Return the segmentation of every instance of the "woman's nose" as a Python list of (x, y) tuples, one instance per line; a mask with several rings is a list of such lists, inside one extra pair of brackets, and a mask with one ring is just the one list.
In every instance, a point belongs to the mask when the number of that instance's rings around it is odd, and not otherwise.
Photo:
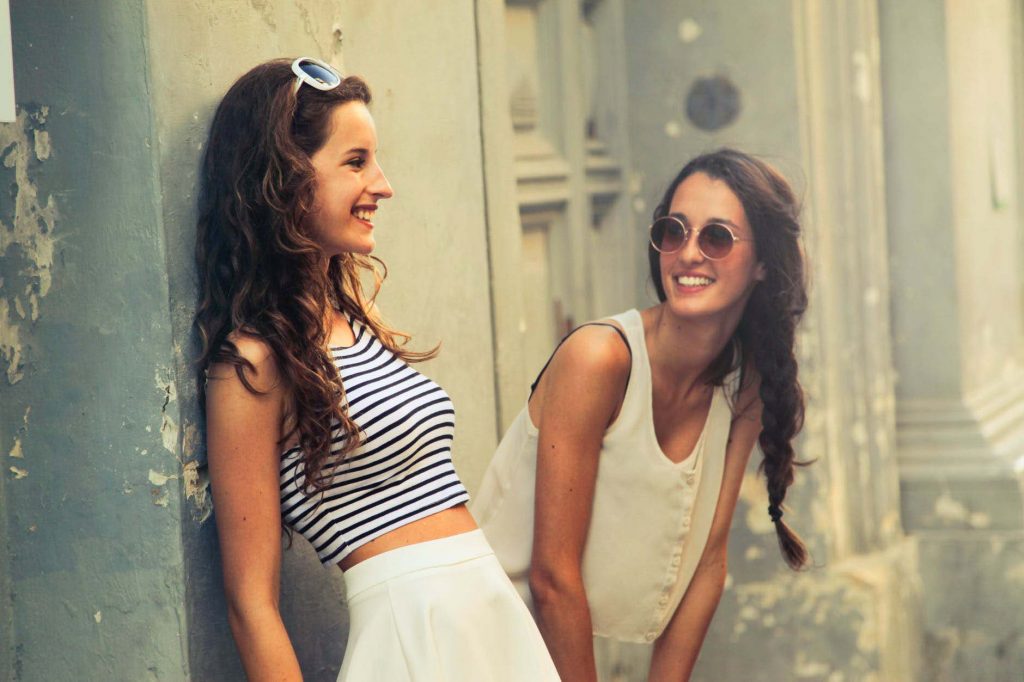
[(394, 190), (381, 169), (378, 165), (378, 171), (375, 179), (369, 188), (370, 192), (380, 199), (391, 198), (394, 194)]
[(700, 262), (706, 259), (699, 247), (699, 231), (694, 229), (689, 229), (684, 236), (684, 243), (677, 253), (677, 257), (684, 262)]

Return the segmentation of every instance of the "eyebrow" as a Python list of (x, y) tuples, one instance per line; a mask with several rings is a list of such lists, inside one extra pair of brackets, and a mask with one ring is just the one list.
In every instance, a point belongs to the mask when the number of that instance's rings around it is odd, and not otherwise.
[(365, 148), (359, 147), (349, 148), (345, 153), (345, 155), (355, 153), (364, 154), (368, 154), (369, 150)]
[[(704, 224), (719, 223), (724, 224), (732, 227), (738, 230), (741, 229), (736, 223), (727, 219), (719, 217), (710, 217)], [(681, 212), (673, 212), (668, 215), (679, 219), (688, 224), (691, 222), (685, 214)]]

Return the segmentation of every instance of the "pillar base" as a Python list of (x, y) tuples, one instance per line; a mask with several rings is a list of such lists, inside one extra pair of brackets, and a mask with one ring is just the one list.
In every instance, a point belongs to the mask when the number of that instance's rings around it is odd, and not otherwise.
[(908, 533), (920, 530), (1024, 530), (1024, 375), (1024, 371), (1016, 373), (962, 398), (902, 401), (897, 407), (898, 447), (901, 482), (901, 496), (904, 527)]

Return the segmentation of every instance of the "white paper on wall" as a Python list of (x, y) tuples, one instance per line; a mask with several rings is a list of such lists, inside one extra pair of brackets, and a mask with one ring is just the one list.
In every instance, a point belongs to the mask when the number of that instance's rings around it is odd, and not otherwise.
[(15, 106), (14, 80), (9, 0), (0, 0), (0, 122), (13, 122), (16, 115)]

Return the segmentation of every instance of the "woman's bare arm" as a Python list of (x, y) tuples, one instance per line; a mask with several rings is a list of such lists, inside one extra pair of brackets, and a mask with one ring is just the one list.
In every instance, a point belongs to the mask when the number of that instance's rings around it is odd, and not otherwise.
[(681, 602), (665, 630), (655, 643), (652, 658), (648, 682), (688, 682), (704, 639), (723, 592), (727, 573), (727, 548), (729, 532), (742, 481), (750, 455), (761, 429), (761, 405), (754, 386), (743, 390), (738, 402), (742, 409), (733, 421), (726, 450), (726, 460), (720, 494), (707, 543), (695, 573)]
[(529, 581), (541, 631), (563, 682), (596, 682), (591, 619), (582, 577), (582, 556), (590, 522), (601, 445), (605, 431), (620, 407), (629, 372), (631, 360), (629, 350), (615, 331), (597, 326), (580, 328), (557, 350), (531, 402), (531, 416), (539, 429), (536, 488), (534, 538)]
[(254, 338), (234, 338), (240, 354), (254, 364), (255, 372), (245, 371), (250, 383), (265, 394), (253, 394), (243, 385), (232, 366), (221, 364), (210, 368), (206, 394), (208, 461), (223, 567), (223, 578), (228, 607), (228, 620), (249, 681), (290, 681), (302, 679), (300, 668), (279, 612), (279, 586), (281, 555), (281, 525), (279, 479), (280, 435), (284, 396), (273, 354), (266, 345)]

